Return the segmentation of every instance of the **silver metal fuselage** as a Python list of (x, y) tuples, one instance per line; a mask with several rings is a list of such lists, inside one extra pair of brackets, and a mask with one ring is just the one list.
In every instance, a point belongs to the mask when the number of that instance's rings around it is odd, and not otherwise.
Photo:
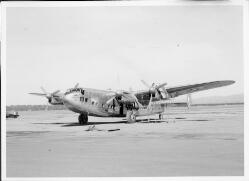
[[(89, 116), (106, 117), (125, 117), (126, 115), (127, 110), (127, 106), (125, 103), (121, 103), (121, 104), (114, 100), (111, 104), (107, 104), (107, 101), (113, 96), (107, 95), (114, 92), (110, 91), (108, 91), (86, 88), (78, 88), (78, 89), (71, 91), (66, 92), (62, 100), (63, 100), (63, 104), (70, 110), (74, 112), (79, 113), (88, 114)], [(154, 114), (161, 113), (164, 111), (164, 106), (159, 104), (155, 104), (149, 108), (148, 110), (146, 105), (144, 106), (140, 106), (137, 111), (137, 116), (142, 116)]]

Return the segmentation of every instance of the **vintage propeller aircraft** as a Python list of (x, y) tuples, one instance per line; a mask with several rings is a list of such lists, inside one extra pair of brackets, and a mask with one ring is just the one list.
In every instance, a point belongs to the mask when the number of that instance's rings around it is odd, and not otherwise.
[(187, 95), (187, 102), (183, 104), (189, 107), (191, 103), (191, 99), (190, 94), (196, 92), (216, 88), (233, 84), (235, 81), (230, 80), (220, 81), (216, 81), (204, 83), (172, 87), (164, 87), (168, 84), (165, 83), (157, 85), (154, 82), (151, 86), (142, 80), (142, 83), (149, 89), (135, 92), (119, 90), (121, 91), (101, 90), (87, 88), (79, 88), (77, 83), (74, 88), (69, 89), (64, 93), (62, 93), (58, 90), (51, 93), (48, 93), (45, 89), (41, 87), (43, 93), (29, 93), (34, 95), (43, 96), (47, 98), (49, 103), (53, 105), (64, 104), (68, 109), (72, 111), (80, 114), (78, 118), (79, 124), (87, 124), (88, 120), (88, 116), (105, 117), (126, 117), (128, 122), (135, 122), (136, 117), (157, 114), (159, 115), (159, 119), (161, 119), (163, 113), (169, 104), (173, 104), (176, 106), (184, 103), (170, 103), (170, 99), (183, 95)]

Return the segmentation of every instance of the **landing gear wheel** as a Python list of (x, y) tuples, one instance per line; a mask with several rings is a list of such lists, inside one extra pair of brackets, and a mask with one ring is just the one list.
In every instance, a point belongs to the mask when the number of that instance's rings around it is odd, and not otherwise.
[(80, 126), (81, 125), (83, 125), (88, 123), (88, 115), (86, 114), (80, 114), (78, 118)]
[(135, 123), (136, 121), (136, 111), (129, 110), (129, 112), (128, 110), (126, 116), (127, 122), (128, 123)]

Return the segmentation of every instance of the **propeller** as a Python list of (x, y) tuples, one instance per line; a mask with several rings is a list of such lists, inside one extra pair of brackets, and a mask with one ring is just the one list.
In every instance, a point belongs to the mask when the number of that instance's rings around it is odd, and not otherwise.
[(74, 87), (74, 88), (78, 88), (79, 84), (78, 82)]
[(113, 96), (105, 103), (110, 104), (115, 98), (116, 100), (120, 99), (121, 100), (123, 98), (127, 100), (129, 100), (132, 98), (128, 96), (132, 96), (131, 95), (129, 92), (125, 91), (123, 91), (119, 90), (119, 91), (109, 93), (108, 95), (111, 96)]
[(147, 107), (147, 110), (150, 110), (151, 108), (152, 98), (152, 94), (151, 94), (149, 103)]
[(157, 85), (154, 83), (153, 82), (151, 86), (143, 80), (141, 80), (142, 83), (147, 87), (148, 87), (150, 92), (155, 92), (157, 98), (159, 99), (164, 98), (162, 95), (160, 90), (158, 89), (161, 89), (163, 93), (164, 93), (166, 98), (168, 98), (168, 94), (165, 88), (165, 87), (167, 84), (168, 83), (164, 83)]
[(47, 92), (42, 86), (41, 89), (44, 93), (45, 95), (46, 93), (45, 97), (49, 99), (51, 99), (52, 97), (56, 97), (59, 95), (55, 95), (61, 91), (59, 90), (57, 90), (51, 93)]
[(51, 93), (47, 92), (43, 87), (40, 87), (43, 93), (29, 93), (29, 94), (38, 96), (42, 96), (47, 98), (50, 103), (52, 99), (52, 98), (57, 97), (59, 97), (59, 95), (57, 95), (60, 91), (61, 90), (57, 90)]
[(126, 91), (121, 90), (121, 91), (112, 92), (106, 95), (108, 95), (112, 96), (108, 101), (107, 99), (106, 104), (110, 104), (114, 101), (120, 102), (122, 101), (126, 102), (124, 101), (129, 102), (136, 102), (134, 103), (138, 106), (142, 106), (141, 105), (138, 101), (136, 96), (133, 93)]

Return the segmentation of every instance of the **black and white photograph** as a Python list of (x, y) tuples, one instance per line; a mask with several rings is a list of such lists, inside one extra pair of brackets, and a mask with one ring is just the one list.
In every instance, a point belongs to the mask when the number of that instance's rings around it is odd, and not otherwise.
[(222, 2), (204, 1), (179, 1), (175, 3), (163, 1), (125, 1), (99, 2), (91, 2), (17, 3), (5, 2), (1, 4), (1, 75), (2, 89), (1, 117), (2, 163), (2, 173), (4, 180), (21, 179), (77, 178), (136, 177), (164, 177), (165, 179), (175, 177), (204, 177), (209, 176), (221, 178), (231, 176), (242, 179), (248, 177), (245, 170), (245, 141), (246, 119), (244, 119), (244, 75), (245, 71), (244, 52), (245, 4), (241, 1)]

